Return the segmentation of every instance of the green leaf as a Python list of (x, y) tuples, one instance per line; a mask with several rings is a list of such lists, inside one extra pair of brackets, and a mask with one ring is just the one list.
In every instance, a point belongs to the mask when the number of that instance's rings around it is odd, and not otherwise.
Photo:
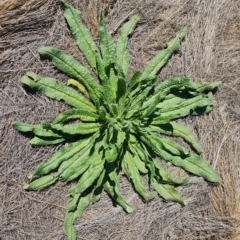
[(68, 159), (62, 162), (59, 167), (58, 170), (57, 174), (59, 177), (60, 182), (62, 180), (61, 178), (61, 174), (67, 170), (74, 164), (76, 164), (76, 163), (81, 155), (87, 151), (84, 150), (88, 147), (87, 146), (81, 150), (77, 153)]
[(34, 176), (47, 174), (48, 173), (58, 167), (62, 162), (67, 160), (82, 149), (91, 142), (92, 138), (94, 138), (94, 135), (93, 137), (75, 142), (68, 145), (52, 155), (48, 162), (40, 164), (34, 172), (27, 177), (31, 180)]
[(128, 70), (130, 62), (130, 55), (127, 49), (128, 36), (132, 33), (136, 26), (136, 25), (139, 21), (139, 17), (135, 15), (131, 17), (131, 18), (128, 22), (124, 24), (120, 30), (120, 34), (117, 43), (116, 48), (117, 60), (123, 71), (125, 76), (127, 75)]
[(113, 42), (109, 33), (107, 32), (106, 25), (104, 17), (104, 13), (105, 12), (101, 11), (100, 16), (100, 31), (99, 29), (100, 43), (101, 55), (103, 60), (104, 66), (107, 67), (112, 63), (115, 62), (115, 46)]
[(74, 107), (79, 108), (85, 109), (96, 113), (96, 109), (91, 103), (81, 96), (80, 96), (78, 92), (71, 88), (66, 86), (60, 82), (56, 81), (55, 79), (46, 77), (46, 78), (36, 75), (36, 77), (32, 77), (34, 73), (30, 72), (28, 72), (19, 80), (23, 83), (27, 85), (31, 88), (39, 91), (48, 97), (59, 101), (62, 100), (67, 104)]
[(33, 137), (30, 141), (30, 144), (35, 145), (40, 145), (38, 146), (43, 145), (41, 146), (48, 145), (52, 145), (56, 144), (61, 143), (72, 137), (73, 136), (65, 136), (64, 134), (64, 137), (58, 137), (60, 138), (52, 137), (43, 137), (37, 136)]
[(197, 139), (196, 135), (193, 134), (188, 128), (181, 124), (174, 122), (169, 122), (171, 123), (161, 124), (157, 126), (149, 126), (150, 130), (150, 131), (159, 133), (167, 135), (181, 137), (186, 141), (199, 153), (203, 152), (202, 151), (201, 147)]
[(194, 83), (196, 83), (198, 87), (198, 91), (203, 92), (207, 91), (211, 91), (220, 85), (221, 85), (222, 82), (220, 81), (214, 82), (210, 82), (212, 83), (208, 82), (197, 81)]
[(87, 28), (83, 25), (81, 18), (81, 13), (76, 9), (75, 9), (62, 0), (60, 0), (63, 6), (64, 14), (64, 16), (70, 28), (71, 33), (75, 40), (81, 52), (83, 53), (89, 64), (93, 69), (95, 72), (96, 70), (96, 54), (98, 51), (97, 47), (94, 41), (93, 40), (91, 35)]
[(181, 167), (187, 171), (196, 175), (204, 178), (210, 182), (220, 182), (221, 180), (220, 178), (208, 162), (203, 159), (199, 156), (195, 154), (191, 153), (192, 154), (188, 157), (184, 159), (182, 159), (179, 157), (171, 157), (171, 162), (176, 166), (177, 166)]
[(79, 200), (81, 196), (81, 194), (75, 194), (75, 195), (71, 197), (68, 203), (67, 207), (67, 211), (70, 212), (75, 211), (77, 207)]
[(162, 148), (166, 151), (172, 154), (173, 155), (180, 156), (182, 157), (189, 156), (189, 150), (188, 150), (180, 145), (176, 143), (175, 142), (165, 138), (154, 137), (154, 141), (155, 139), (160, 145), (161, 143)]
[(93, 193), (92, 202), (96, 202), (100, 200), (101, 196), (101, 194), (103, 187), (104, 182), (105, 184), (106, 178), (106, 171), (104, 168), (98, 179)]
[(207, 107), (211, 102), (212, 98), (212, 94), (210, 92), (206, 97), (198, 96), (191, 99), (187, 100), (181, 104), (177, 106), (169, 107), (169, 109), (167, 110), (159, 110), (155, 113), (158, 114), (159, 114), (159, 116), (154, 118), (152, 122), (150, 123), (153, 125), (157, 125), (162, 123), (162, 119), (166, 119), (166, 118), (170, 120), (179, 118), (184, 117), (191, 114), (195, 109), (203, 107)]
[(153, 96), (152, 96), (144, 103), (143, 108), (145, 108), (151, 105), (151, 103), (155, 101), (155, 99), (158, 99), (159, 102), (163, 99), (174, 89), (179, 89), (183, 90), (187, 89), (190, 90), (195, 91), (195, 95), (197, 94), (198, 96), (198, 92), (196, 90), (196, 86), (192, 83), (186, 78), (171, 78), (167, 80), (166, 80), (158, 85), (159, 86), (155, 87)]
[(60, 181), (67, 182), (71, 181), (75, 179), (85, 172), (89, 168), (91, 168), (91, 166), (94, 162), (99, 160), (100, 157), (103, 157), (97, 153), (91, 154), (92, 143), (91, 146), (89, 143), (89, 145), (77, 154), (76, 159), (65, 171), (61, 173), (60, 177)]
[(77, 185), (72, 187), (69, 189), (69, 193), (72, 195), (77, 193), (81, 193), (83, 192), (94, 183), (94, 182), (100, 175), (104, 167), (104, 164), (105, 162), (100, 155), (96, 161), (91, 165), (90, 165), (88, 169), (81, 177)]
[(178, 50), (179, 50), (181, 41), (183, 40), (187, 33), (187, 29), (185, 28), (183, 28), (176, 36), (176, 37), (169, 42), (167, 44), (167, 48), (163, 50), (162, 50), (150, 61), (142, 74), (140, 78), (140, 81), (152, 76), (155, 76), (159, 70), (163, 67), (173, 53), (174, 52)]
[(81, 134), (79, 135), (84, 135), (97, 132), (101, 126), (101, 124), (99, 123), (80, 123), (78, 124), (70, 124), (66, 125), (58, 124), (51, 124), (51, 129), (60, 131), (60, 132), (71, 135), (76, 135)]
[(119, 192), (120, 188), (120, 176), (118, 172), (118, 165), (116, 161), (114, 162), (106, 162), (106, 163), (105, 167), (107, 176), (108, 176), (111, 183), (114, 187), (114, 190), (117, 195), (121, 193)]
[(76, 218), (74, 212), (67, 212), (65, 216), (64, 225), (64, 226), (68, 240), (76, 240), (77, 238), (77, 232), (75, 228), (73, 226), (74, 222)]
[(47, 175), (42, 177), (35, 180), (29, 184), (26, 184), (22, 187), (26, 190), (35, 190), (33, 191), (41, 190), (55, 183), (58, 178), (58, 177), (51, 174), (52, 175)]
[(47, 130), (42, 128), (41, 124), (36, 125), (32, 125), (24, 123), (17, 121), (13, 123), (13, 127), (17, 130), (23, 132), (33, 132), (34, 128), (38, 128), (37, 127), (42, 129), (44, 131), (45, 131)]
[[(128, 111), (130, 112), (135, 110), (139, 108), (140, 107), (142, 108), (143, 103), (148, 96), (154, 88), (154, 84), (156, 83), (157, 79), (157, 77), (154, 77), (150, 79), (147, 79), (148, 83), (146, 84), (140, 84), (136, 87), (134, 91), (133, 91), (128, 94), (128, 98), (131, 99), (129, 109)], [(128, 118), (130, 115), (131, 114), (127, 114)], [(152, 103), (151, 105), (150, 109), (152, 107)], [(152, 100), (155, 101), (155, 99)]]
[(127, 213), (131, 213), (133, 211), (132, 207), (128, 204), (120, 194), (116, 194), (113, 184), (115, 185), (115, 184), (110, 182), (110, 180), (109, 180), (105, 182), (103, 186), (104, 186), (105, 191), (122, 207)]
[(88, 190), (86, 193), (82, 194), (79, 200), (77, 208), (75, 212), (74, 213), (75, 218), (81, 218), (83, 213), (88, 206), (89, 206), (90, 202), (91, 192), (90, 194)]
[(124, 78), (120, 77), (118, 78), (117, 95), (118, 109), (119, 115), (120, 117), (123, 112), (125, 108), (126, 97), (125, 93), (126, 95), (126, 82)]
[(145, 156), (142, 152), (136, 145), (137, 144), (129, 144), (129, 147), (132, 153), (133, 153), (132, 157), (132, 161), (133, 160), (135, 165), (139, 171), (140, 172), (147, 175), (148, 171), (145, 165), (144, 161), (146, 161), (146, 157)]
[(156, 190), (158, 194), (164, 198), (165, 200), (178, 202), (182, 204), (182, 205), (186, 205), (186, 203), (176, 189), (172, 186), (171, 185), (158, 183), (154, 178), (151, 182), (151, 186)]
[(129, 82), (128, 87), (129, 92), (131, 93), (131, 91), (135, 89), (138, 84), (137, 84), (140, 78), (142, 73), (141, 71), (137, 71), (137, 73), (136, 71)]
[(59, 50), (55, 48), (51, 47), (43, 47), (38, 50), (41, 55), (47, 58), (49, 58), (56, 67), (65, 73), (69, 76), (75, 79), (85, 86), (90, 97), (93, 101), (97, 100), (101, 95), (101, 86), (96, 83), (96, 82), (87, 68), (82, 65), (72, 57), (70, 56), (65, 54)]
[(161, 181), (165, 182), (169, 184), (180, 185), (187, 186), (189, 184), (189, 180), (185, 178), (183, 179), (177, 179), (171, 176), (171, 174), (162, 167), (159, 162), (156, 158), (152, 158), (152, 162), (154, 163), (155, 167), (156, 174), (155, 178)]
[(134, 162), (133, 163), (131, 152), (130, 154), (127, 150), (125, 156), (123, 160), (124, 162), (125, 160), (128, 171), (124, 173), (129, 177), (130, 177), (137, 192), (146, 200), (150, 200), (156, 197), (156, 194), (153, 194), (151, 195), (146, 192), (146, 188), (143, 183), (139, 172)]
[(100, 116), (95, 113), (83, 109), (77, 108), (79, 109), (71, 109), (64, 112), (58, 115), (54, 121), (55, 124), (63, 123), (71, 119), (79, 119), (84, 122), (96, 122)]
[(67, 208), (67, 211), (65, 216), (64, 225), (68, 240), (76, 240), (77, 238), (77, 234), (76, 230), (73, 226), (75, 220), (78, 218), (82, 217), (82, 215), (86, 208), (89, 206), (90, 202), (90, 189), (83, 194), (84, 195), (77, 194), (70, 198)]
[(203, 115), (201, 114), (206, 114), (212, 111), (215, 106), (217, 105), (217, 101), (211, 99), (210, 103), (206, 106), (200, 107), (195, 108), (191, 114), (194, 116)]
[(181, 167), (187, 171), (192, 173), (198, 176), (200, 176), (211, 182), (220, 182), (221, 180), (209, 163), (196, 154), (190, 152), (189, 156), (184, 158), (182, 158), (178, 156), (174, 156), (168, 152), (164, 150), (162, 146), (159, 143), (156, 138), (151, 136), (145, 139), (143, 138), (146, 144), (153, 148), (156, 153), (162, 158), (167, 161), (169, 161), (175, 165)]
[(22, 132), (32, 132), (39, 137), (42, 137), (54, 139), (62, 139), (60, 138), (67, 139), (68, 137), (68, 135), (60, 132), (58, 131), (52, 131), (52, 129), (48, 129), (44, 127), (44, 122), (43, 124), (33, 125), (27, 124), (20, 122), (14, 122), (13, 125), (14, 128)]

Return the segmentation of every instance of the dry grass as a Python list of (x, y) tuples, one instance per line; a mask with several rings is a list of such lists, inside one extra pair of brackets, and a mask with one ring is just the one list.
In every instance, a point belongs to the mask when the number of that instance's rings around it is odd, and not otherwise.
[[(219, 105), (207, 116), (186, 118), (182, 121), (197, 134), (204, 149), (203, 156), (211, 162), (224, 181), (219, 185), (214, 186), (197, 177), (191, 177), (191, 186), (178, 189), (188, 202), (187, 207), (181, 207), (178, 203), (164, 202), (161, 198), (145, 203), (136, 195), (126, 178), (122, 182), (122, 193), (135, 208), (134, 213), (127, 215), (120, 207), (116, 207), (104, 193), (101, 201), (89, 207), (82, 218), (76, 224), (79, 239), (132, 239), (172, 240), (187, 239), (240, 239), (240, 208), (239, 204), (240, 186), (239, 172), (240, 132), (240, 96), (240, 2), (236, 0), (127, 0), (97, 0), (67, 1), (82, 11), (84, 21), (97, 41), (98, 18), (99, 10), (103, 8), (107, 14), (108, 27), (115, 38), (120, 25), (131, 15), (138, 14), (141, 20), (130, 41), (129, 47), (132, 57), (131, 71), (143, 68), (159, 49), (184, 26), (188, 27), (189, 33), (182, 45), (180, 52), (174, 55), (158, 76), (160, 80), (165, 79), (171, 76), (187, 76), (193, 80), (199, 78), (209, 81), (222, 80), (222, 84), (215, 95)], [(24, 192), (22, 187), (27, 175), (40, 163), (47, 160), (53, 152), (62, 146), (46, 147), (31, 147), (27, 136), (20, 134), (12, 128), (12, 122), (18, 120), (30, 123), (38, 123), (44, 120), (51, 120), (66, 107), (62, 104), (49, 99), (37, 93), (33, 94), (23, 89), (18, 80), (28, 69), (46, 76), (53, 76), (65, 82), (67, 77), (60, 73), (47, 61), (41, 61), (37, 52), (38, 47), (45, 45), (54, 46), (82, 60), (82, 56), (77, 53), (75, 44), (70, 35), (57, 1), (49, 0), (33, 0), (27, 1), (5, 0), (0, 2), (0, 144), (0, 238), (4, 240), (41, 239), (65, 239), (63, 225), (66, 204), (68, 200), (67, 191), (69, 186), (59, 183), (41, 192)], [(182, 174), (182, 172), (172, 168), (176, 174)]]

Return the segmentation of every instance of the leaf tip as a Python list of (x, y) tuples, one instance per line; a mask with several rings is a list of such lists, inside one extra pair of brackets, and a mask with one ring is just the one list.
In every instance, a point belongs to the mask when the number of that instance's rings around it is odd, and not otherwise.
[(23, 187), (24, 190), (30, 190), (30, 185), (28, 184), (24, 184)]
[(26, 177), (30, 180), (32, 179), (34, 175), (32, 174), (30, 174)]

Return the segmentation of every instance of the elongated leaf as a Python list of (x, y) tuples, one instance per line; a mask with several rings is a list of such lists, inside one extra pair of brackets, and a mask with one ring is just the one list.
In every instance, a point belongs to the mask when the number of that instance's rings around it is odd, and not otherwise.
[(68, 87), (70, 85), (77, 87), (79, 91), (80, 92), (88, 98), (89, 98), (89, 95), (85, 87), (77, 81), (73, 79), (69, 79), (67, 82)]
[(84, 122), (96, 122), (98, 120), (99, 116), (95, 113), (83, 109), (77, 108), (79, 109), (71, 109), (64, 112), (58, 115), (54, 122), (55, 124), (59, 123), (63, 123), (68, 120), (73, 119), (79, 119)]
[(77, 162), (78, 159), (84, 151), (86, 147), (84, 148), (74, 155), (67, 160), (63, 161), (60, 165), (58, 169), (58, 171), (57, 175), (59, 176), (59, 180), (61, 180), (61, 174), (68, 169), (76, 162)]
[(72, 135), (76, 135), (81, 134), (79, 135), (84, 135), (97, 132), (99, 129), (101, 125), (102, 124), (96, 123), (82, 123), (78, 124), (73, 124), (63, 125), (59, 124), (53, 125), (52, 123), (51, 127), (52, 129), (57, 130), (66, 134)]
[(136, 145), (137, 144), (129, 144), (129, 149), (130, 147), (131, 152), (133, 152), (132, 160), (133, 160), (135, 165), (139, 171), (140, 172), (147, 175), (148, 171), (145, 165), (144, 161), (140, 160), (142, 159), (146, 161), (145, 155), (141, 153), (143, 152), (140, 150), (139, 149)]
[[(77, 234), (76, 230), (73, 226), (75, 220), (78, 218), (82, 217), (82, 215), (83, 213), (90, 203), (90, 195), (91, 189), (90, 189), (83, 194), (84, 195), (77, 194), (72, 198), (70, 200), (67, 207), (67, 211), (65, 216), (64, 225), (68, 240), (76, 240), (77, 238)], [(73, 203), (73, 199), (75, 200)]]
[[(73, 89), (66, 86), (60, 82), (56, 81), (55, 79), (46, 77), (46, 78), (42, 77), (30, 72), (28, 72), (23, 76), (20, 81), (35, 90), (39, 91), (48, 97), (57, 100), (62, 100), (67, 104), (74, 107), (79, 108), (85, 109), (96, 113), (96, 109), (91, 103), (81, 96), (80, 96), (78, 92)], [(33, 74), (37, 77), (33, 78)]]
[[(191, 114), (195, 109), (203, 107), (207, 107), (211, 102), (212, 96), (210, 92), (208, 95), (209, 96), (204, 97), (200, 96), (187, 100), (180, 105), (175, 107), (175, 106), (166, 110), (157, 110), (159, 111), (155, 112), (159, 114), (159, 117), (154, 118), (152, 122), (150, 123), (153, 125), (157, 125), (162, 123), (162, 119), (169, 119), (169, 121), (175, 119), (181, 118)], [(165, 111), (167, 112), (162, 112)]]
[(119, 170), (117, 170), (118, 168), (118, 164), (115, 162), (106, 162), (105, 169), (106, 167), (106, 173), (109, 178), (110, 181), (114, 188), (114, 190), (117, 195), (120, 194), (120, 181), (119, 183), (120, 179), (120, 176), (117, 171)]
[[(32, 132), (39, 137), (43, 137), (47, 138), (58, 139), (62, 138), (67, 139), (68, 134), (64, 134), (60, 132), (56, 131), (55, 132), (50, 129), (45, 128), (44, 125), (44, 124), (33, 125), (27, 124), (20, 122), (14, 122), (13, 124), (14, 128), (22, 132)], [(67, 138), (64, 138), (65, 137)]]
[(148, 64), (140, 78), (140, 81), (145, 79), (148, 77), (156, 75), (159, 70), (163, 67), (168, 60), (172, 54), (174, 52), (178, 50), (179, 50), (181, 41), (183, 40), (187, 33), (187, 29), (185, 28), (183, 28), (176, 36), (176, 37), (169, 42), (167, 44), (167, 48), (163, 50), (160, 51)]
[(138, 83), (142, 73), (141, 71), (137, 71), (137, 73), (136, 71), (129, 82), (128, 87), (128, 89), (130, 92), (135, 89), (138, 85), (137, 83)]
[(120, 77), (118, 79), (117, 94), (118, 110), (120, 117), (123, 112), (125, 108), (126, 97), (125, 93), (126, 95), (126, 82), (124, 78)]
[[(135, 98), (139, 97), (140, 93), (141, 95), (142, 93), (147, 87), (151, 87), (153, 88), (155, 83), (157, 82), (157, 77), (155, 76), (153, 77), (151, 77), (146, 79), (141, 82), (137, 83), (134, 85), (134, 89), (130, 92), (128, 93), (128, 97), (133, 98), (131, 99), (135, 100)], [(143, 98), (147, 96), (147, 94), (143, 94), (145, 95), (141, 98)]]
[(183, 179), (177, 179), (171, 176), (171, 174), (162, 167), (159, 162), (156, 158), (152, 158), (152, 160), (155, 166), (156, 174), (155, 178), (159, 180), (159, 181), (163, 181), (168, 183), (169, 184), (180, 185), (187, 186), (189, 184), (189, 180), (185, 178)]
[(104, 168), (103, 170), (99, 177), (97, 181), (97, 183), (94, 190), (92, 199), (91, 200), (92, 202), (96, 202), (100, 200), (101, 196), (101, 194), (103, 187), (104, 182), (105, 184), (106, 178), (106, 171)]
[(201, 107), (197, 107), (196, 110), (195, 108), (191, 114), (194, 116), (203, 115), (201, 114), (206, 114), (212, 111), (215, 106), (217, 105), (217, 101), (211, 99), (211, 103), (210, 101), (209, 105)]
[(103, 60), (102, 63), (104, 66), (104, 70), (107, 77), (108, 78), (105, 78), (103, 73), (101, 67), (99, 67), (101, 71), (101, 75), (103, 75), (103, 80), (104, 78), (103, 85), (103, 89), (104, 93), (103, 96), (106, 103), (111, 104), (116, 98), (117, 85), (118, 79), (116, 74), (115, 73), (113, 63), (115, 63), (116, 56), (115, 49), (115, 44), (114, 44), (110, 35), (107, 31), (104, 17), (104, 13), (102, 10), (100, 18), (100, 29), (99, 33), (100, 39), (100, 43), (101, 55)]
[(34, 176), (47, 174), (48, 173), (58, 167), (62, 162), (67, 160), (72, 157), (72, 156), (78, 152), (88, 144), (89, 144), (94, 137), (86, 139), (77, 141), (77, 142), (72, 143), (58, 151), (59, 152), (54, 153), (48, 161), (48, 162), (40, 164), (34, 172), (27, 177), (30, 179), (34, 177)]
[(108, 85), (109, 85), (112, 96), (112, 101), (117, 101), (116, 98), (117, 98), (118, 84), (119, 78), (115, 70), (114, 69), (114, 64), (111, 64), (110, 71), (109, 69)]
[(59, 179), (61, 181), (66, 182), (70, 181), (75, 178), (74, 175), (77, 174), (76, 178), (77, 177), (86, 171), (93, 161), (93, 159), (90, 153), (91, 149), (92, 146), (89, 144), (82, 149), (76, 154), (66, 161), (62, 163), (58, 171)]
[(154, 178), (151, 182), (151, 186), (156, 190), (158, 194), (166, 200), (168, 200), (178, 202), (184, 205), (186, 205), (186, 203), (176, 189), (172, 186), (171, 185), (158, 183)]
[(94, 181), (98, 178), (102, 171), (104, 167), (104, 161), (100, 156), (88, 169), (81, 177), (77, 185), (72, 187), (69, 189), (69, 193), (72, 195), (76, 193), (81, 193), (85, 191), (86, 189), (92, 185)]
[(96, 45), (92, 38), (91, 34), (90, 33), (87, 28), (83, 25), (80, 12), (76, 9), (75, 9), (66, 3), (65, 1), (61, 0), (63, 7), (64, 12), (64, 16), (70, 28), (70, 30), (80, 50), (84, 55), (88, 62), (91, 67), (96, 71), (96, 60), (95, 55), (98, 50)]
[(141, 118), (147, 118), (153, 113), (157, 110), (157, 106), (159, 102), (159, 98), (156, 97), (150, 104), (150, 105), (147, 109), (143, 111)]
[(109, 180), (105, 182), (103, 186), (104, 186), (104, 188), (109, 195), (128, 213), (131, 213), (133, 211), (132, 207), (128, 204), (120, 194), (116, 194), (115, 189), (114, 191), (114, 186), (112, 185), (113, 183), (111, 184), (110, 180)]
[(100, 30), (99, 28), (100, 44), (101, 54), (105, 68), (106, 66), (107, 68), (110, 64), (111, 63), (115, 62), (115, 46), (112, 40), (110, 35), (107, 31), (106, 25), (104, 17), (104, 13), (105, 12), (101, 11), (100, 18)]
[(75, 228), (73, 226), (74, 222), (76, 218), (74, 212), (67, 212), (65, 216), (64, 225), (64, 226), (68, 240), (76, 240), (77, 238), (77, 232)]
[(171, 157), (171, 162), (176, 166), (182, 167), (184, 169), (189, 172), (202, 177), (211, 182), (220, 182), (221, 180), (220, 178), (208, 162), (197, 155), (192, 153), (190, 156), (184, 159), (182, 159), (178, 157)]
[(72, 57), (68, 55), (65, 54), (59, 50), (55, 48), (51, 47), (43, 47), (38, 50), (41, 55), (50, 59), (54, 65), (55, 66), (69, 76), (77, 80), (85, 86), (90, 97), (93, 101), (97, 100), (100, 97), (101, 93), (101, 86), (96, 83), (96, 82), (87, 68), (82, 65)]
[(196, 81), (196, 83), (198, 87), (198, 91), (203, 92), (207, 91), (211, 91), (217, 87), (222, 83), (221, 81), (213, 82), (208, 82)]
[(70, 212), (75, 211), (78, 205), (79, 200), (81, 196), (81, 194), (76, 194), (72, 197), (71, 197), (70, 201), (68, 203), (67, 207), (67, 211)]
[[(134, 110), (135, 109), (139, 108), (140, 105), (142, 108), (142, 104), (151, 92), (152, 91), (157, 80), (157, 77), (155, 77), (151, 79), (147, 79), (148, 83), (150, 83), (151, 84), (146, 84), (140, 85), (135, 88), (135, 90), (128, 94), (128, 98), (131, 98), (130, 106), (128, 111), (130, 112)], [(153, 97), (153, 101), (157, 101), (154, 99)], [(127, 116), (130, 116), (130, 114), (127, 114)], [(151, 106), (152, 108), (152, 103)]]
[(52, 145), (56, 144), (61, 143), (72, 137), (72, 136), (67, 135), (67, 136), (55, 138), (56, 137), (45, 137), (35, 136), (30, 140), (30, 144), (35, 145), (43, 146), (46, 145)]
[[(211, 100), (212, 96), (212, 95), (210, 92), (208, 95), (204, 96), (201, 95), (187, 99), (179, 104), (175, 105), (172, 105), (172, 104), (167, 108), (162, 108), (158, 110), (158, 113), (161, 114), (166, 113), (180, 109), (180, 108), (185, 109), (189, 109), (188, 105), (189, 106), (193, 107), (192, 106), (196, 105), (196, 107), (202, 107), (209, 104)], [(200, 101), (200, 105), (199, 103)], [(164, 101), (163, 102), (164, 104)]]
[(23, 132), (33, 132), (34, 128), (38, 128), (37, 127), (42, 129), (46, 131), (46, 129), (43, 129), (41, 125), (41, 124), (36, 125), (32, 125), (24, 123), (17, 121), (13, 123), (13, 127), (17, 130)]
[[(179, 89), (179, 88), (192, 90), (195, 91), (197, 86), (190, 82), (189, 79), (185, 78), (171, 78), (167, 80), (166, 80), (158, 85), (155, 89), (154, 91), (154, 95), (151, 97), (144, 103), (143, 108), (145, 108), (151, 105), (152, 102), (157, 98), (159, 102), (163, 99), (174, 89)], [(194, 93), (197, 94), (197, 91)]]
[(167, 135), (181, 137), (186, 141), (199, 153), (203, 152), (202, 151), (201, 147), (197, 139), (197, 138), (188, 128), (181, 124), (174, 122), (170, 122), (170, 123), (158, 125), (159, 126), (150, 126), (150, 131), (151, 131)]
[(154, 140), (158, 141), (161, 145), (164, 150), (171, 153), (173, 155), (184, 157), (185, 156), (189, 156), (189, 150), (188, 150), (180, 145), (176, 143), (175, 142), (165, 138), (154, 137)]
[(127, 150), (126, 153), (124, 160), (123, 158), (123, 161), (126, 161), (127, 166), (128, 170), (125, 174), (127, 174), (128, 177), (130, 177), (137, 192), (146, 200), (150, 200), (156, 197), (156, 194), (153, 194), (151, 195), (146, 192), (146, 188), (143, 183), (142, 180), (142, 179), (137, 168), (132, 159), (132, 156)]
[(179, 185), (183, 185), (185, 186), (189, 184), (189, 183), (188, 179), (177, 179), (171, 176), (171, 174), (162, 167), (159, 162), (156, 158), (155, 154), (152, 149), (146, 146), (146, 144), (142, 143), (141, 144), (135, 144), (134, 148), (138, 149), (138, 153), (140, 153), (140, 155), (145, 161), (146, 166), (150, 169), (150, 174), (148, 174), (152, 177), (148, 179), (152, 180), (154, 176), (158, 181), (165, 182), (169, 184)]
[(81, 197), (80, 197), (76, 211), (74, 213), (75, 218), (81, 218), (83, 213), (87, 207), (88, 207), (90, 203), (90, 199), (91, 193), (88, 193), (91, 191), (87, 191), (86, 194), (81, 195)]
[(193, 153), (190, 153), (188, 157), (182, 158), (178, 156), (174, 156), (171, 154), (165, 151), (160, 144), (156, 141), (157, 139), (153, 137), (148, 137), (145, 135), (146, 139), (142, 138), (145, 142), (148, 145), (153, 148), (156, 153), (162, 158), (167, 161), (171, 162), (175, 165), (183, 168), (187, 171), (192, 173), (198, 176), (200, 176), (211, 182), (217, 182), (221, 181), (221, 180), (209, 163), (203, 159), (199, 156)]
[(36, 191), (37, 190), (41, 190), (51, 185), (57, 181), (58, 177), (51, 174), (52, 175), (47, 175), (42, 177), (35, 180), (29, 184), (25, 184), (23, 188), (26, 190), (32, 190)]
[(91, 154), (90, 151), (91, 145), (89, 148), (83, 149), (86, 151), (81, 151), (81, 154), (78, 154), (78, 157), (76, 161), (67, 169), (60, 175), (60, 180), (65, 182), (69, 182), (77, 178), (86, 171), (90, 167), (91, 169), (91, 164), (92, 166), (94, 162), (99, 160), (100, 156), (96, 154)]
[(180, 97), (173, 94), (168, 94), (165, 99), (163, 99), (158, 103), (157, 108), (162, 110), (166, 110), (166, 112), (170, 105), (171, 106), (177, 106), (184, 102), (188, 99), (190, 99), (184, 96), (182, 96)]
[(117, 60), (123, 71), (125, 76), (127, 75), (128, 70), (130, 62), (130, 55), (127, 49), (128, 36), (132, 33), (136, 26), (136, 25), (139, 21), (139, 17), (135, 15), (131, 17), (131, 18), (128, 22), (124, 24), (120, 30), (120, 34), (117, 43), (116, 48)]

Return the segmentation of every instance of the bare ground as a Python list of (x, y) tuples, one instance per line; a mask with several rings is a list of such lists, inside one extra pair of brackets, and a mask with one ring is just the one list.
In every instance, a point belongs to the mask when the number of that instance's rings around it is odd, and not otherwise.
[[(181, 51), (175, 54), (159, 74), (160, 81), (172, 76), (186, 76), (192, 80), (201, 79), (208, 81), (223, 81), (215, 95), (219, 105), (208, 115), (197, 117), (191, 117), (181, 120), (197, 134), (204, 150), (203, 157), (211, 163), (223, 180), (221, 184), (215, 186), (206, 182), (201, 178), (190, 176), (191, 182), (190, 186), (178, 189), (187, 202), (186, 208), (171, 202), (166, 202), (159, 198), (149, 202), (143, 202), (134, 191), (126, 179), (122, 179), (122, 193), (136, 210), (131, 214), (127, 214), (113, 203), (105, 193), (101, 201), (89, 207), (82, 218), (77, 221), (78, 239), (120, 239), (162, 240), (197, 239), (240, 239), (239, 173), (240, 133), (240, 95), (240, 2), (236, 0), (168, 0), (104, 0), (80, 1), (68, 0), (70, 4), (81, 10), (84, 21), (91, 31), (94, 38), (98, 41), (98, 14), (101, 9), (105, 9), (109, 30), (115, 38), (119, 27), (131, 15), (138, 14), (141, 20), (130, 41), (129, 48), (132, 56), (131, 73), (138, 69), (142, 69), (158, 50), (164, 48), (167, 41), (175, 35), (183, 26), (187, 26), (189, 32), (181, 46)], [(23, 183), (27, 181), (26, 176), (42, 162), (47, 160), (61, 146), (41, 147), (30, 147), (28, 136), (20, 134), (12, 128), (12, 122), (18, 120), (30, 123), (39, 123), (45, 120), (52, 121), (55, 116), (66, 108), (64, 104), (48, 99), (40, 94), (27, 91), (19, 84), (19, 79), (26, 71), (30, 70), (45, 76), (53, 76), (65, 82), (67, 77), (54, 68), (47, 60), (42, 61), (37, 52), (38, 47), (49, 45), (57, 47), (83, 61), (81, 54), (79, 54), (62, 15), (62, 11), (56, 0), (31, 0), (27, 2), (22, 0), (0, 0), (0, 156), (0, 239), (6, 240), (39, 239), (65, 239), (63, 224), (66, 204), (68, 200), (67, 191), (69, 186), (59, 183), (41, 192), (27, 192), (22, 189)], [(184, 175), (183, 171), (171, 167), (171, 171), (178, 175)]]

